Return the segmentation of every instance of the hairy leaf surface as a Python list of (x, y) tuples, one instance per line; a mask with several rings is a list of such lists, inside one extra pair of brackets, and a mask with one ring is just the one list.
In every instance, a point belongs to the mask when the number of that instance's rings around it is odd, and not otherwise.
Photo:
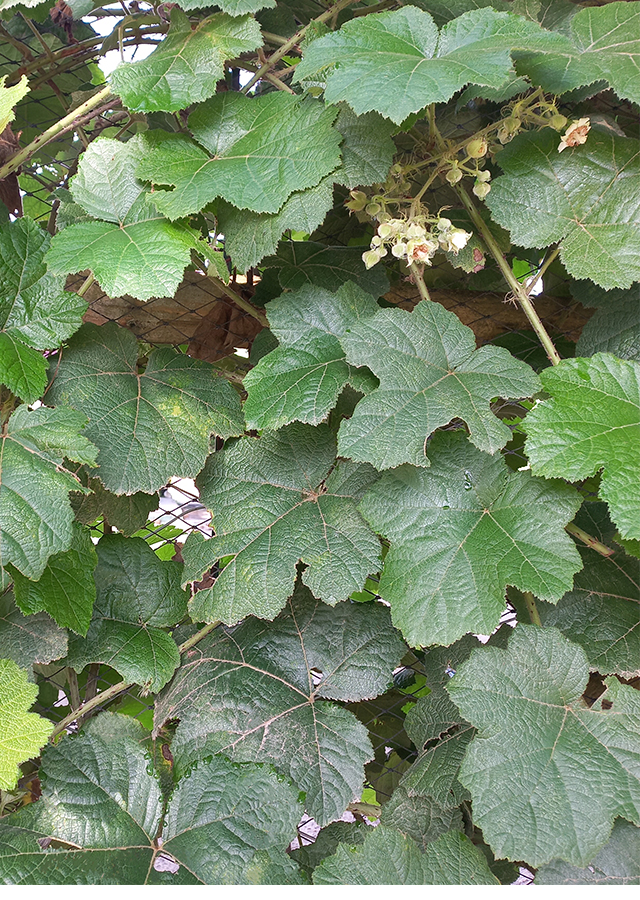
[(340, 339), (350, 327), (373, 316), (379, 310), (375, 299), (348, 281), (334, 294), (317, 287), (309, 286), (284, 294), (265, 307), (272, 333), (279, 340), (279, 346), (261, 359), (245, 378), (243, 384), (248, 393), (244, 409), (248, 427), (276, 429), (293, 421), (307, 422), (315, 425), (321, 422), (335, 405), (342, 390), (347, 383), (363, 393), (375, 387), (377, 382), (367, 369), (356, 369), (347, 363)]
[(36, 580), (40, 578), (51, 555), (67, 549), (71, 545), (73, 515), (67, 494), (81, 489), (79, 482), (64, 466), (64, 457), (93, 467), (97, 453), (96, 447), (87, 440), (83, 428), (87, 421), (85, 416), (73, 410), (41, 408), (31, 411), (24, 404), (14, 412), (0, 437), (0, 565), (12, 564), (27, 577)]
[(199, 21), (193, 29), (188, 18), (180, 8), (172, 8), (171, 13), (171, 25), (168, 33), (158, 48), (144, 60), (121, 64), (111, 76), (112, 87), (129, 109), (147, 112), (180, 110), (207, 99), (215, 93), (218, 81), (224, 77), (224, 62), (260, 47), (262, 40), (259, 25), (251, 15), (233, 18), (223, 13), (217, 13)]
[(179, 653), (175, 641), (162, 629), (178, 624), (186, 614), (188, 593), (181, 589), (182, 567), (178, 562), (160, 560), (148, 544), (140, 538), (127, 538), (121, 535), (105, 535), (97, 545), (98, 564), (95, 573), (97, 593), (91, 624), (85, 638), (71, 637), (67, 662), (79, 672), (89, 663), (100, 662), (107, 664), (122, 674), (125, 680), (138, 683), (151, 690), (158, 690), (168, 682), (179, 663)]
[(71, 341), (53, 372), (55, 377), (48, 395), (51, 400), (80, 410), (90, 419), (85, 433), (99, 447), (98, 474), (107, 489), (117, 494), (156, 491), (173, 476), (195, 477), (202, 468), (208, 453), (211, 433), (227, 437), (243, 432), (243, 422), (238, 395), (227, 381), (216, 375), (210, 364), (191, 358), (171, 348), (157, 349), (151, 353), (144, 372), (140, 373), (137, 365), (138, 349), (134, 334), (112, 323), (103, 326), (85, 325)]
[(575, 297), (586, 306), (597, 306), (596, 312), (584, 327), (576, 346), (576, 355), (586, 357), (591, 356), (598, 352), (612, 353), (619, 358), (640, 361), (640, 307), (637, 284), (628, 290), (619, 290), (605, 291), (595, 286), (576, 283), (571, 287)]
[[(554, 628), (519, 624), (510, 638), (508, 650), (489, 648), (476, 651), (460, 668), (447, 689), (464, 717), (478, 728), (478, 734), (468, 751), (459, 778), (471, 792), (475, 820), (497, 857), (526, 861), (537, 867), (559, 857), (579, 867), (588, 864), (608, 839), (616, 815), (640, 822), (640, 694), (612, 678), (607, 680), (608, 691), (590, 709), (580, 702), (590, 671), (583, 648), (571, 643)], [(602, 699), (613, 705), (603, 709)]]
[(316, 101), (277, 92), (251, 99), (233, 91), (217, 95), (194, 111), (189, 118), (189, 127), (198, 145), (182, 136), (167, 136), (163, 133), (152, 133), (147, 139), (147, 149), (138, 168), (138, 176), (159, 186), (173, 185), (175, 190), (154, 192), (154, 201), (157, 208), (173, 219), (198, 211), (219, 196), (239, 208), (261, 213), (277, 213), (292, 192), (312, 187), (337, 167), (340, 161), (339, 144), (342, 135), (331, 126), (337, 113)]
[(297, 562), (302, 561), (307, 566), (301, 578), (317, 597), (332, 605), (361, 589), (367, 576), (380, 567), (380, 543), (357, 511), (356, 504), (378, 474), (371, 467), (342, 462), (336, 464), (334, 436), (325, 424), (316, 428), (295, 423), (275, 433), (265, 433), (260, 439), (244, 438), (210, 456), (198, 483), (202, 501), (212, 512), (216, 536), (207, 541), (195, 531), (184, 545), (185, 579), (198, 578), (218, 560), (230, 557), (212, 588), (196, 594), (189, 610), (194, 621), (221, 621), (233, 625), (249, 614), (271, 619), (282, 609), (294, 586)]
[(640, 829), (622, 819), (618, 819), (615, 824), (609, 841), (586, 868), (578, 868), (560, 860), (555, 860), (539, 869), (535, 878), (535, 885), (590, 885), (609, 886), (640, 885)]
[(524, 426), (527, 433), (526, 449), (533, 473), (549, 477), (559, 477), (575, 481), (586, 478), (603, 469), (599, 494), (608, 503), (611, 516), (623, 538), (640, 539), (640, 482), (637, 476), (640, 469), (640, 364), (632, 361), (623, 361), (610, 354), (599, 353), (589, 359), (564, 360), (556, 367), (546, 369), (541, 376), (545, 390), (552, 398), (541, 402), (527, 415)]
[(464, 420), (469, 427), (470, 438), (477, 447), (492, 454), (510, 440), (511, 432), (490, 410), (490, 400), (495, 397), (513, 398), (529, 396), (539, 390), (539, 378), (528, 365), (514, 358), (503, 348), (484, 346), (476, 351), (474, 333), (453, 313), (436, 303), (423, 301), (410, 313), (400, 310), (381, 310), (374, 318), (351, 327), (341, 340), (348, 362), (357, 366), (367, 365), (380, 380), (380, 386), (358, 403), (354, 415), (341, 425), (338, 445), (340, 455), (371, 464), (380, 469), (391, 468), (406, 462), (419, 466), (429, 466), (427, 439), (432, 432), (456, 418)]
[(314, 284), (334, 293), (347, 281), (353, 281), (362, 289), (376, 298), (389, 290), (388, 278), (383, 268), (379, 266), (367, 271), (362, 261), (362, 248), (340, 247), (329, 247), (312, 241), (296, 242), (281, 242), (275, 255), (264, 260), (264, 265), (269, 269), (277, 270), (280, 286), (285, 290), (297, 290), (306, 284)]
[(430, 443), (431, 466), (428, 470), (406, 466), (385, 474), (365, 496), (359, 509), (374, 528), (391, 540), (378, 591), (391, 604), (393, 620), (412, 646), (439, 644), (448, 645), (468, 632), (491, 634), (505, 608), (505, 588), (509, 584), (555, 602), (573, 585), (573, 576), (581, 567), (580, 556), (563, 527), (572, 520), (582, 500), (574, 489), (561, 483), (549, 484), (524, 472), (511, 473), (501, 455), (490, 456), (475, 449), (461, 432), (439, 432)]
[(328, 700), (357, 700), (375, 696), (384, 690), (405, 649), (390, 622), (388, 610), (381, 606), (344, 603), (332, 608), (313, 598), (307, 589), (300, 585), (274, 623), (266, 623), (251, 617), (233, 629), (219, 629), (199, 643), (196, 650), (188, 652), (176, 676), (156, 702), (156, 729), (169, 719), (181, 720), (172, 747), (179, 773), (189, 765), (196, 753), (223, 752), (239, 760), (269, 761), (306, 793), (305, 808), (321, 825), (340, 817), (349, 802), (360, 797), (365, 763), (373, 756), (366, 730), (353, 714)]
[(590, 279), (606, 289), (629, 288), (634, 281), (640, 280), (640, 151), (635, 140), (594, 129), (590, 130), (586, 144), (558, 152), (558, 136), (551, 129), (519, 135), (500, 153), (498, 161), (505, 174), (494, 181), (486, 202), (495, 220), (510, 231), (513, 242), (521, 246), (543, 248), (560, 241), (560, 258), (570, 274), (579, 279)]
[(16, 605), (13, 595), (9, 590), (0, 594), (0, 659), (11, 659), (21, 668), (29, 671), (34, 663), (46, 664), (66, 655), (67, 645), (67, 632), (61, 628), (45, 613), (25, 616)]
[(0, 659), (0, 716), (2, 723), (2, 731), (0, 735), (0, 789), (10, 791), (15, 787), (19, 774), (18, 765), (32, 757), (37, 756), (53, 730), (53, 726), (48, 720), (28, 711), (36, 699), (38, 691), (36, 686), (28, 681), (27, 672), (17, 666), (11, 659)]

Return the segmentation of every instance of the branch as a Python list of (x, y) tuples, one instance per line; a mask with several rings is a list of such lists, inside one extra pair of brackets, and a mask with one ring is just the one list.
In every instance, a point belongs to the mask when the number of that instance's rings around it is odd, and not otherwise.
[(265, 315), (223, 282), (215, 276), (209, 275), (210, 280), (215, 284), (218, 289), (222, 291), (242, 309), (268, 329), (269, 323)]
[(608, 558), (614, 555), (615, 551), (602, 543), (574, 523), (571, 523), (564, 527), (567, 532), (575, 537), (604, 557)]

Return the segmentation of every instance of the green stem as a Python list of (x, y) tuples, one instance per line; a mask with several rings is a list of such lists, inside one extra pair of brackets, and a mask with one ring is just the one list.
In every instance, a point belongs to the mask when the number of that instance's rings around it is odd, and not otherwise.
[(415, 263), (411, 263), (410, 267), (413, 279), (419, 291), (420, 295), (423, 300), (431, 301), (430, 295), (419, 266)]
[(541, 626), (542, 624), (533, 594), (530, 592), (522, 592), (522, 594), (530, 620), (533, 625)]
[(575, 537), (604, 557), (609, 557), (613, 556), (615, 551), (602, 543), (574, 523), (571, 523), (564, 527), (567, 532)]
[(76, 292), (77, 295), (82, 297), (87, 291), (95, 281), (94, 274), (90, 273), (80, 287)]
[(111, 93), (110, 87), (105, 87), (80, 106), (55, 123), (49, 128), (36, 137), (29, 145), (21, 150), (4, 165), (0, 167), (0, 181), (4, 180), (8, 175), (15, 171), (27, 160), (43, 146), (51, 141), (63, 132), (72, 129), (77, 121), (102, 104)]
[(209, 275), (210, 280), (215, 284), (218, 289), (222, 291), (242, 309), (253, 317), (265, 327), (269, 328), (269, 323), (265, 315), (256, 308), (223, 282), (215, 276)]
[(498, 245), (490, 229), (478, 211), (464, 188), (457, 184), (454, 188), (459, 196), (473, 223), (500, 269), (506, 281), (542, 344), (552, 365), (557, 365), (561, 360), (560, 356), (536, 311), (529, 297), (527, 289), (516, 278), (507, 260)]
[(557, 247), (546, 258), (535, 276), (527, 286), (526, 289), (529, 296), (530, 296), (533, 289), (543, 276), (553, 262), (559, 254), (561, 248)]
[(67, 666), (66, 673), (66, 678), (69, 691), (69, 703), (72, 710), (77, 711), (81, 704), (81, 702), (77, 674), (73, 668)]
[[(119, 695), (135, 686), (134, 683), (122, 681), (106, 689), (84, 703), (81, 708), (62, 719), (55, 727), (51, 735), (52, 742), (60, 734), (66, 731), (69, 726), (92, 711), (97, 707), (105, 704)], [(178, 648), (181, 655), (190, 649), (218, 626), (221, 622), (214, 622), (206, 625), (183, 643)]]
[(329, 9), (303, 27), (287, 41), (279, 47), (258, 70), (246, 85), (243, 88), (241, 92), (246, 94), (257, 82), (278, 63), (280, 59), (284, 56), (300, 42), (313, 23), (322, 23), (330, 19), (340, 11), (355, 2), (359, 2), (359, 0), (337, 0), (337, 2)]

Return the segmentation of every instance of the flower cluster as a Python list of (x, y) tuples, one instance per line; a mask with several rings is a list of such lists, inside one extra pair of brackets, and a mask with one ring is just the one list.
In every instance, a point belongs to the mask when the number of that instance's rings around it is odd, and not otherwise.
[(423, 265), (431, 265), (431, 260), (438, 249), (456, 254), (465, 247), (472, 235), (462, 229), (454, 227), (449, 219), (441, 217), (431, 223), (395, 218), (383, 214), (377, 218), (381, 221), (371, 242), (371, 248), (363, 254), (362, 258), (367, 270), (377, 264), (388, 252), (388, 247), (394, 257), (404, 260), (409, 264), (416, 263)]

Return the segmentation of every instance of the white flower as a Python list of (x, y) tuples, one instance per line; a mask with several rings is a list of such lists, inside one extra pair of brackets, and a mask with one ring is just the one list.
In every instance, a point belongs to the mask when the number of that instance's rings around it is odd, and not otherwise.
[(558, 153), (569, 147), (579, 146), (587, 142), (587, 136), (591, 126), (589, 117), (583, 117), (568, 127), (563, 136), (558, 148)]

